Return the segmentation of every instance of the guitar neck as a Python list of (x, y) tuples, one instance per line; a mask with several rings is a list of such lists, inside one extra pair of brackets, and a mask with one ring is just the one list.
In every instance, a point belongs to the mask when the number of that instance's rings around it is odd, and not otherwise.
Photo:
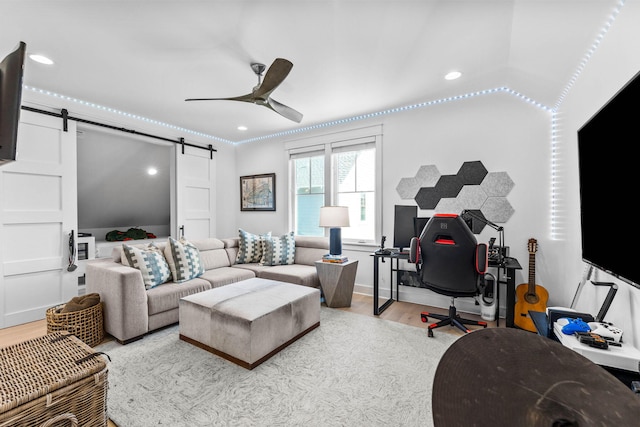
[(528, 278), (529, 276), (528, 285), (528, 292), (531, 293), (535, 293), (535, 253), (529, 253), (529, 271)]

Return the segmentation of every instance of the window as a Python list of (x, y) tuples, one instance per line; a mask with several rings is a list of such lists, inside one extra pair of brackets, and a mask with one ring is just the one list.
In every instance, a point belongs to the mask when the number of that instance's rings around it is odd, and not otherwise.
[(324, 205), (325, 194), (324, 175), (324, 152), (323, 152), (290, 157), (293, 164), (294, 178), (294, 187), (295, 191), (294, 202), (295, 221), (294, 226), (295, 234), (301, 235), (318, 236), (323, 235), (324, 230), (318, 226), (319, 222), (319, 215), (320, 207)]
[(342, 238), (344, 243), (376, 243), (380, 220), (379, 179), (376, 172), (378, 163), (377, 137), (370, 137), (324, 142), (323, 144), (289, 149), (290, 172), (292, 193), (290, 209), (293, 229), (296, 235), (322, 236), (328, 235), (328, 231), (318, 226), (320, 207), (330, 205), (349, 206), (350, 226), (342, 229)]
[(376, 197), (375, 186), (375, 144), (369, 144), (343, 147), (332, 150), (332, 166), (335, 177), (334, 199), (336, 205), (349, 207), (350, 219), (350, 226), (343, 229), (341, 233), (344, 240), (363, 241), (376, 241), (375, 230)]

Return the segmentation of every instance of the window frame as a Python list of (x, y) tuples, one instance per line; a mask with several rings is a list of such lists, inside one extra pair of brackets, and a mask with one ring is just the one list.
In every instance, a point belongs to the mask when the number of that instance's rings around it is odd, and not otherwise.
[[(337, 197), (337, 185), (332, 156), (334, 150), (339, 151), (344, 151), (352, 147), (369, 145), (375, 147), (375, 182), (374, 187), (375, 207), (374, 236), (373, 240), (365, 239), (342, 238), (344, 245), (374, 245), (379, 242), (382, 234), (382, 208), (383, 204), (382, 191), (382, 125), (370, 127), (324, 135), (296, 141), (291, 141), (285, 144), (285, 154), (288, 165), (289, 198), (288, 219), (289, 228), (296, 231), (296, 188), (295, 183), (296, 175), (293, 159), (297, 157), (303, 157), (306, 153), (310, 154), (324, 152), (324, 206), (330, 206)], [(329, 234), (329, 230), (325, 229), (323, 234), (326, 238)]]

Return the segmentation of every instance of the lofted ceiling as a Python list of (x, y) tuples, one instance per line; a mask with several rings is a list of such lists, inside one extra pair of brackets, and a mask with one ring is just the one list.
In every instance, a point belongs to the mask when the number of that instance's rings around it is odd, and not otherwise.
[[(29, 53), (44, 54), (56, 62), (51, 66), (27, 60), (24, 84), (209, 135), (226, 142), (246, 142), (287, 131), (302, 130), (329, 122), (503, 86), (552, 108), (561, 98), (589, 51), (620, 8), (619, 0), (255, 0), (106, 0), (0, 0), (0, 57), (24, 40)], [(268, 66), (279, 56), (294, 63), (291, 73), (271, 95), (276, 100), (304, 114), (301, 123), (295, 123), (262, 106), (244, 102), (224, 101), (185, 102), (184, 98), (240, 96), (249, 93), (258, 81), (249, 64), (260, 61)], [(459, 69), (463, 77), (452, 81), (444, 80), (445, 73)], [(241, 124), (249, 130), (238, 131)]]

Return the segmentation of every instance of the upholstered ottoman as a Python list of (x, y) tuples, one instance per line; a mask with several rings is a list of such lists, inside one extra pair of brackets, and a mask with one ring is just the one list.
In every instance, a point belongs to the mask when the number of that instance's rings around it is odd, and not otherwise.
[(320, 293), (319, 289), (261, 278), (253, 278), (183, 297), (179, 304), (179, 323), (180, 339), (212, 352), (248, 369), (252, 369), (285, 347), (320, 325)]

